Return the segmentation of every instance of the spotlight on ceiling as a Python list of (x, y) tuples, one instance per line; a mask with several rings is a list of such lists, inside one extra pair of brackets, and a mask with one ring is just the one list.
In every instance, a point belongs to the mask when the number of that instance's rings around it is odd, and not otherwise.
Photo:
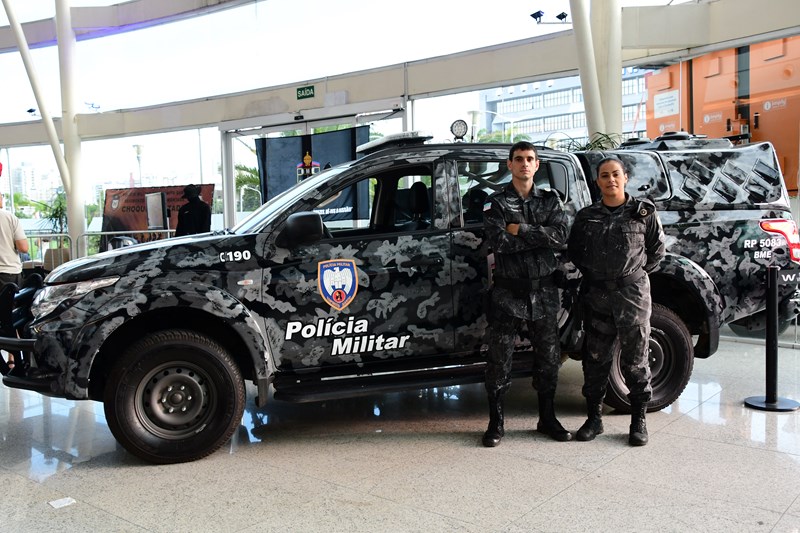
[(537, 24), (541, 22), (544, 12), (540, 10), (535, 12), (530, 15), (536, 22)]
[(562, 12), (556, 16), (557, 19), (563, 23), (565, 23), (568, 16), (566, 12)]

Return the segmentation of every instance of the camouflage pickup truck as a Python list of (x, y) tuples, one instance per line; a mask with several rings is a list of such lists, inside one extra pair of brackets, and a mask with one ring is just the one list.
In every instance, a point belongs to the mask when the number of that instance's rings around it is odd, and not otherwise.
[[(264, 406), (272, 386), (276, 400), (309, 401), (388, 391), (482, 381), (487, 322), (481, 299), (490, 281), (482, 218), (486, 196), (511, 180), (506, 164), (509, 145), (463, 143), (426, 144), (424, 137), (406, 134), (363, 145), (361, 158), (314, 175), (281, 194), (230, 230), (136, 245), (69, 262), (50, 273), (30, 308), (30, 322), (16, 327), (21, 339), (5, 332), (0, 348), (16, 352), (16, 367), (2, 379), (5, 385), (59, 397), (103, 401), (108, 424), (118, 441), (134, 455), (157, 464), (200, 459), (221, 447), (238, 427), (246, 401), (245, 380), (257, 387), (256, 405)], [(694, 357), (710, 357), (718, 348), (720, 325), (734, 323), (745, 329), (757, 328), (765, 306), (765, 267), (800, 262), (800, 243), (775, 153), (768, 142), (734, 147), (728, 141), (676, 137), (625, 146), (615, 152), (630, 167), (629, 193), (654, 199), (667, 235), (667, 256), (651, 276), (654, 306), (650, 347), (654, 391), (650, 410), (663, 409), (679, 396), (690, 378)], [(542, 148), (536, 185), (556, 190), (563, 198), (570, 217), (596, 197), (593, 166), (606, 152), (568, 153)], [(581, 334), (573, 330), (572, 305), (578, 273), (565, 262), (560, 321), (564, 354), (579, 359)], [(612, 373), (607, 403), (623, 411), (627, 406), (626, 389), (618, 370)], [(782, 291), (781, 315), (786, 322), (794, 317), (793, 286)], [(521, 375), (530, 367), (525, 344), (520, 343), (515, 370)]]

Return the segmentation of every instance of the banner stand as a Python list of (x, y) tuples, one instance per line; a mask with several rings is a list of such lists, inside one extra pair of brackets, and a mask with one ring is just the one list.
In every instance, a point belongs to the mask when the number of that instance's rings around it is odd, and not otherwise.
[[(766, 310), (767, 314), (766, 327), (766, 395), (749, 397), (744, 400), (746, 406), (757, 410), (780, 412), (794, 411), (800, 408), (800, 403), (790, 399), (777, 397), (778, 370), (777, 366), (778, 352), (778, 275), (779, 267), (770, 265), (767, 269), (767, 289)], [(796, 276), (791, 276), (792, 283), (796, 283)]]

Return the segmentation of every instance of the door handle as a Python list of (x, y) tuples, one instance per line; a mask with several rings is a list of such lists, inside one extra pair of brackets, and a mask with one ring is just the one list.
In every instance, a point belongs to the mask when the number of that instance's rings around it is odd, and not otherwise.
[(415, 268), (419, 267), (435, 265), (439, 265), (443, 264), (443, 259), (439, 257), (434, 258), (420, 258), (408, 260), (401, 263), (399, 267), (408, 268)]

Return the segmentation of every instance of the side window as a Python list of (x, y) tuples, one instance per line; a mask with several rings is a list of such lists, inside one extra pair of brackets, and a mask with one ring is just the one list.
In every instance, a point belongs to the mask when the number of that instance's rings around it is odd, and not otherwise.
[(317, 205), (313, 210), (320, 214), (327, 229), (333, 234), (340, 232), (358, 232), (358, 230), (369, 229), (372, 218), (373, 205), (372, 201), (378, 181), (374, 178), (366, 178), (337, 192)]
[(394, 229), (401, 232), (422, 230), (430, 228), (432, 219), (432, 178), (429, 173), (425, 175), (413, 174), (400, 177), (397, 182), (393, 205), (394, 217)]
[[(512, 179), (505, 160), (486, 162), (459, 162), (459, 185), (462, 202), (462, 213), (463, 227), (483, 223), (483, 208), (489, 195), (505, 187)], [(534, 180), (536, 188), (556, 190), (564, 201), (568, 198), (568, 178), (567, 169), (562, 163), (551, 161), (541, 161), (539, 169), (534, 176)]]
[(554, 161), (542, 161), (538, 170), (534, 177), (536, 187), (543, 189), (550, 189), (556, 191), (559, 195), (562, 201), (566, 201), (569, 196), (568, 177), (567, 168), (561, 163)]
[(620, 158), (627, 167), (629, 180), (625, 191), (635, 197), (649, 197), (656, 201), (669, 199), (670, 193), (669, 182), (658, 159), (657, 154), (644, 152), (633, 152), (619, 151), (614, 153), (598, 152), (586, 152), (585, 156), (591, 172), (589, 179), (593, 198), (599, 198), (600, 194), (595, 182), (597, 177), (596, 172), (596, 166), (603, 158), (612, 155)]
[(483, 209), (487, 198), (494, 192), (503, 188), (512, 179), (505, 160), (502, 161), (463, 161), (458, 163), (458, 181), (462, 207), (461, 212), (462, 224), (458, 224), (458, 221), (454, 221), (454, 226), (468, 226), (479, 225), (483, 223)]
[(629, 181), (626, 187), (628, 193), (636, 197), (649, 197), (655, 200), (663, 200), (669, 197), (669, 183), (655, 154), (633, 154), (620, 153), (616, 154), (624, 161), (628, 169)]
[(321, 215), (326, 228), (333, 238), (388, 233), (421, 231), (431, 227), (433, 208), (433, 179), (431, 169), (427, 164), (403, 168), (383, 170), (378, 174), (366, 177), (334, 193), (321, 201), (314, 207), (314, 211)]

